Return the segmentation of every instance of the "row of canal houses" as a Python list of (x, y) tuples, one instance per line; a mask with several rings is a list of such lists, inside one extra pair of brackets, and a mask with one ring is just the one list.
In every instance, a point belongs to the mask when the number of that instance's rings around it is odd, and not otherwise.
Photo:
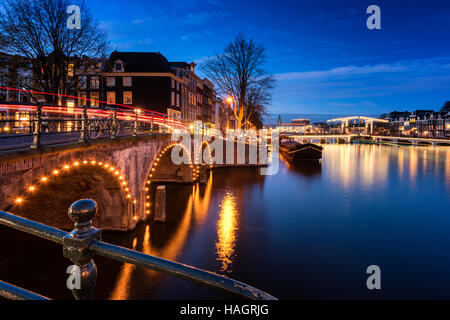
[(417, 111), (410, 112), (406, 111), (402, 112), (395, 111), (381, 117), (389, 121), (388, 127), (390, 135), (395, 136), (408, 136), (415, 137), (438, 138), (443, 138), (450, 139), (450, 112), (444, 111), (438, 112), (431, 110), (415, 110)]
[[(186, 123), (201, 121), (207, 126), (223, 130), (234, 125), (231, 112), (225, 103), (217, 97), (214, 86), (208, 79), (199, 77), (195, 71), (196, 64), (184, 62), (170, 62), (159, 52), (121, 52), (115, 51), (106, 59), (96, 59), (90, 69), (81, 76), (76, 90), (66, 91), (67, 95), (78, 97), (78, 99), (66, 98), (62, 104), (71, 107), (82, 106), (101, 107), (122, 105), (155, 111), (168, 115), (170, 119), (182, 120)], [(32, 85), (33, 80), (32, 65), (24, 59), (19, 59), (20, 63), (13, 63), (8, 61), (17, 61), (16, 57), (0, 53), (0, 83), (0, 87), (21, 89), (36, 87)], [(0, 89), (0, 102), (20, 102), (24, 103), (35, 102), (30, 96), (23, 92), (6, 89)], [(67, 78), (76, 77), (79, 73), (69, 63)], [(4, 120), (12, 115), (0, 110), (0, 118)], [(43, 102), (45, 97), (37, 95), (36, 99)], [(9, 76), (14, 71), (14, 77)], [(20, 118), (20, 113), (14, 116)]]

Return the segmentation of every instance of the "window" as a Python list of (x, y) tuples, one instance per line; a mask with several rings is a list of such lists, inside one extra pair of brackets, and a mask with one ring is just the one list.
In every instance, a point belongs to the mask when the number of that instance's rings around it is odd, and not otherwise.
[(132, 92), (130, 91), (124, 91), (123, 94), (123, 103), (126, 104), (132, 104)]
[(180, 96), (178, 93), (176, 97), (177, 101), (176, 99), (176, 104), (179, 108), (180, 104)]
[(99, 80), (98, 76), (91, 76), (90, 81), (90, 89), (98, 89), (99, 87)]
[(111, 87), (115, 86), (115, 77), (107, 77), (107, 86)]
[(173, 92), (171, 92), (171, 105), (175, 105), (175, 93)]
[(99, 93), (91, 93), (90, 96), (91, 101), (90, 102), (91, 107), (98, 107), (99, 105), (99, 101), (98, 103), (99, 97)]
[(87, 95), (84, 91), (83, 93), (79, 93), (79, 97), (80, 99), (78, 101), (78, 106), (84, 106), (88, 104), (86, 99), (87, 97)]
[(123, 80), (123, 86), (132, 86), (132, 78), (130, 77), (124, 77)]
[(107, 103), (110, 104), (115, 104), (116, 100), (115, 99), (115, 92), (107, 92)]
[(122, 63), (118, 62), (120, 63), (115, 63), (115, 70), (117, 71), (121, 71), (122, 69)]
[(82, 76), (81, 78), (80, 76), (80, 83), (79, 81), (80, 88), (84, 89), (86, 88), (87, 78), (86, 76)]
[(174, 79), (171, 79), (171, 87), (174, 88), (175, 88), (175, 83)]
[(74, 75), (74, 64), (69, 64), (68, 67), (68, 75), (69, 77), (73, 77)]

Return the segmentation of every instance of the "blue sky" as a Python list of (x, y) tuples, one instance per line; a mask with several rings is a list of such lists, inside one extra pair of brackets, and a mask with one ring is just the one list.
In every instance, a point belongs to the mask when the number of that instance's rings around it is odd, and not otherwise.
[[(143, 0), (110, 0), (106, 1), (86, 0), (88, 7), (109, 34), (113, 48), (122, 51), (159, 51), (171, 61), (201, 62), (218, 53), (239, 33), (252, 37), (266, 48), (268, 57), (267, 70), (275, 75), (278, 81), (269, 111), (273, 113), (361, 114), (377, 114), (394, 110), (410, 110), (428, 108), (438, 110), (446, 100), (450, 100), (450, 1), (358, 0), (236, 1), (202, 0), (161, 1)], [(367, 30), (366, 25), (366, 8), (374, 3), (381, 8), (381, 30)]]

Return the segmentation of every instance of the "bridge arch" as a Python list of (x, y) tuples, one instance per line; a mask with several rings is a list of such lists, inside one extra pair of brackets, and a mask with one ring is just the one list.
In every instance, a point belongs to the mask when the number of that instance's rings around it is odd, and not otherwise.
[[(195, 151), (194, 158), (195, 159), (194, 163), (198, 165), (207, 166), (209, 166), (209, 168), (213, 168), (213, 159), (211, 150), (210, 145), (208, 141), (203, 141)], [(200, 158), (201, 156), (201, 160), (200, 162)]]
[(67, 218), (67, 210), (70, 204), (82, 197), (94, 199), (98, 204), (100, 212), (93, 221), (95, 227), (117, 230), (131, 227), (132, 220), (136, 220), (135, 210), (137, 201), (132, 192), (126, 177), (121, 175), (120, 170), (109, 162), (99, 161), (92, 158), (75, 160), (49, 161), (42, 167), (38, 167), (23, 174), (28, 178), (22, 179), (23, 183), (19, 183), (15, 189), (10, 189), (10, 195), (16, 194), (13, 202), (6, 209), (28, 218), (61, 228), (72, 229), (74, 224)]
[[(195, 182), (198, 178), (197, 172), (192, 162), (191, 152), (181, 143), (177, 143), (175, 142), (161, 147), (154, 157), (148, 168), (144, 184), (145, 186), (142, 195), (142, 203), (144, 203), (144, 216), (150, 216), (152, 205), (152, 200), (151, 196), (152, 192), (152, 187), (159, 183), (188, 183)], [(181, 147), (184, 152), (188, 157), (188, 164), (184, 164), (178, 165), (173, 163), (171, 156), (172, 151), (175, 146)]]

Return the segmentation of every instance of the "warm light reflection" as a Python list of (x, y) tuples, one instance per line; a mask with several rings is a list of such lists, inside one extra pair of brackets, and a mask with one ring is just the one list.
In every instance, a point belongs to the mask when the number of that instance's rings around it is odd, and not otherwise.
[[(206, 218), (210, 201), (212, 185), (212, 172), (205, 188), (204, 196), (200, 197), (199, 186), (193, 186), (192, 192), (189, 197), (186, 207), (176, 231), (171, 236), (169, 241), (162, 247), (156, 246), (152, 246), (150, 239), (150, 226), (147, 224), (142, 242), (142, 250), (139, 251), (166, 259), (176, 261), (179, 255), (182, 251), (186, 243), (187, 238), (193, 222), (193, 214), (195, 211), (195, 221), (201, 223)], [(135, 266), (125, 263), (122, 267), (119, 273), (115, 288), (113, 290), (110, 299), (115, 300), (125, 300), (129, 298), (131, 289), (132, 276)], [(148, 275), (149, 279), (155, 276), (155, 271), (144, 270)], [(133, 248), (138, 244), (133, 241)], [(146, 203), (146, 207), (150, 207), (150, 203)]]
[(220, 206), (221, 209), (219, 219), (217, 226), (218, 240), (216, 244), (216, 247), (218, 258), (216, 259), (222, 262), (221, 271), (231, 272), (231, 267), (236, 239), (236, 233), (238, 228), (237, 221), (237, 217), (238, 213), (236, 209), (236, 200), (232, 193), (228, 191), (225, 195)]

